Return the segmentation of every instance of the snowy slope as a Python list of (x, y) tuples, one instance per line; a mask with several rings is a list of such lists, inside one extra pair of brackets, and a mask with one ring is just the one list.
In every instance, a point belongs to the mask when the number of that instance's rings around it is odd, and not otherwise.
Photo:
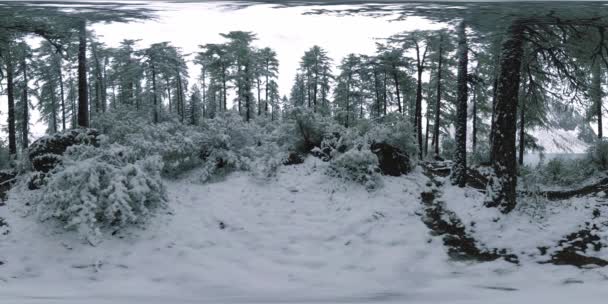
[(590, 144), (579, 138), (580, 131), (578, 126), (573, 130), (559, 129), (537, 128), (529, 132), (539, 141), (536, 143), (545, 148), (544, 153), (585, 153)]
[[(245, 173), (234, 173), (217, 182), (201, 185), (188, 180), (167, 181), (171, 210), (158, 215), (146, 226), (119, 233), (94, 247), (82, 242), (73, 234), (64, 232), (49, 223), (37, 224), (27, 205), (27, 192), (16, 189), (11, 192), (7, 207), (0, 207), (0, 216), (7, 219), (11, 232), (0, 237), (0, 277), (0, 303), (330, 303), (512, 303), (541, 298), (552, 303), (568, 303), (571, 296), (588, 303), (602, 303), (608, 294), (605, 288), (607, 273), (573, 268), (531, 264), (516, 266), (501, 261), (477, 264), (449, 261), (439, 237), (432, 237), (420, 218), (422, 208), (418, 197), (428, 181), (418, 169), (406, 177), (383, 177), (384, 187), (370, 194), (360, 186), (329, 178), (323, 174), (327, 164), (310, 157), (303, 165), (282, 167), (276, 178), (264, 181)], [(569, 280), (585, 281), (585, 284), (568, 284)]]

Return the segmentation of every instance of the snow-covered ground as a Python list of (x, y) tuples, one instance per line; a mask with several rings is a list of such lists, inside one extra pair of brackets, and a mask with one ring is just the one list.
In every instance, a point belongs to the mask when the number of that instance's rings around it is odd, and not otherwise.
[[(420, 218), (422, 211), (419, 196), (429, 180), (418, 170), (404, 177), (383, 177), (383, 187), (371, 193), (361, 187), (323, 175), (327, 164), (310, 157), (303, 165), (280, 167), (277, 176), (269, 180), (262, 180), (248, 173), (236, 172), (221, 180), (206, 184), (191, 182), (195, 176), (167, 182), (170, 210), (161, 212), (144, 226), (117, 233), (94, 247), (82, 241), (74, 233), (66, 233), (51, 223), (38, 223), (27, 204), (28, 196), (26, 191), (13, 190), (6, 206), (0, 208), (0, 216), (7, 219), (10, 232), (0, 238), (0, 303), (322, 303), (527, 303), (540, 301), (544, 303), (606, 303), (608, 271), (600, 269), (578, 269), (567, 266), (540, 265), (524, 260), (520, 267), (503, 261), (487, 263), (450, 262), (440, 238), (431, 236)], [(461, 193), (453, 193), (454, 201), (448, 203), (463, 219), (467, 218), (463, 210), (474, 208), (475, 196), (468, 202)], [(528, 230), (533, 223), (513, 222)], [(564, 223), (563, 231), (570, 229), (569, 223)], [(523, 232), (518, 237), (530, 237)]]

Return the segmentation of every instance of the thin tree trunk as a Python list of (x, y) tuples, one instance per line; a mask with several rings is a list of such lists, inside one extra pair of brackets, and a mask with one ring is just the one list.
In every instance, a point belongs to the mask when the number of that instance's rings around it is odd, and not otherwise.
[(477, 144), (477, 108), (478, 110), (477, 103), (477, 83), (473, 89), (472, 107), (473, 105), (472, 114), (472, 152), (474, 153), (476, 152)]
[(88, 103), (88, 92), (86, 62), (86, 21), (82, 20), (80, 25), (79, 32), (78, 64), (78, 126), (84, 128), (89, 128)]
[(523, 165), (523, 160), (525, 148), (525, 100), (522, 99), (520, 103), (520, 115), (519, 138), (519, 150), (518, 165), (521, 166)]
[(387, 114), (387, 98), (388, 94), (387, 81), (388, 79), (386, 71), (384, 71), (383, 74), (383, 113), (385, 117)]
[(437, 75), (436, 98), (435, 109), (434, 130), (433, 137), (434, 147), (434, 151), (435, 157), (439, 157), (439, 148), (440, 128), (441, 106), (442, 87), (441, 84), (442, 77), (443, 51), (443, 35), (440, 36), (439, 51), (438, 66)]
[(28, 88), (28, 83), (27, 66), (25, 54), (21, 59), (21, 68), (23, 77), (22, 100), (22, 116), (23, 114), (22, 121), (22, 147), (24, 151), (28, 148), (29, 142), (29, 111)]
[(227, 109), (227, 90), (226, 71), (225, 66), (222, 65), (222, 82), (223, 106), (223, 110), (226, 111)]
[(9, 43), (9, 49), (7, 50), (6, 63), (7, 90), (8, 104), (8, 126), (9, 150), (9, 154), (13, 156), (17, 154), (16, 144), (15, 111), (14, 88), (14, 69), (12, 61), (13, 60)]
[(395, 84), (396, 89), (396, 93), (398, 108), (399, 113), (403, 113), (400, 98), (399, 84), (397, 71), (395, 66), (393, 66), (393, 76)]
[(458, 26), (458, 49), (457, 53), (458, 63), (457, 88), (457, 93), (455, 131), (456, 149), (454, 164), (452, 172), (452, 181), (460, 187), (464, 187), (466, 180), (466, 138), (467, 116), (467, 104), (468, 94), (467, 90), (468, 66), (468, 48), (466, 36), (466, 27), (463, 21)]
[(261, 82), (259, 77), (255, 77), (257, 78), (257, 88), (258, 106), (258, 110), (257, 115), (260, 116), (261, 116), (262, 109), (261, 94)]
[(598, 121), (598, 138), (602, 139), (603, 135), (602, 112), (602, 99), (601, 76), (601, 67), (598, 59), (594, 61), (592, 68), (592, 90), (591, 95), (593, 99), (593, 102), (596, 108), (596, 113)]
[(266, 70), (265, 81), (266, 79), (265, 88), (265, 93), (264, 110), (266, 116), (268, 113), (269, 108), (268, 107), (269, 89), (269, 59), (266, 59)]
[[(52, 123), (52, 133), (54, 133), (58, 132), (57, 121), (57, 111), (56, 98), (55, 94), (52, 94), (51, 98), (52, 104), (51, 102), (52, 110), (52, 115), (51, 119)], [(53, 93), (55, 93), (54, 90)]]
[[(422, 122), (422, 75), (424, 67), (424, 58), (420, 57), (420, 52), (418, 44), (416, 44), (417, 64), (417, 85), (415, 105), (414, 113), (415, 123), (415, 129), (417, 138), (419, 154), (419, 159), (422, 159), (423, 155)], [(426, 50), (424, 56), (426, 55)]]
[(58, 74), (59, 78), (60, 94), (61, 100), (62, 120), (62, 131), (66, 131), (66, 109), (65, 104), (64, 85), (61, 58), (59, 58), (58, 61)]
[(506, 38), (502, 45), (500, 64), (500, 73), (498, 78), (497, 95), (495, 107), (495, 128), (491, 149), (495, 178), (490, 179), (490, 196), (485, 206), (492, 207), (498, 207), (504, 214), (509, 212), (516, 206), (516, 187), (517, 179), (515, 147), (516, 128), (514, 122), (516, 118), (521, 71), (520, 70), (523, 56), (524, 26), (518, 19), (509, 26)]
[(154, 63), (152, 63), (152, 76), (153, 96), (153, 108), (154, 106), (153, 115), (153, 121), (155, 124), (159, 122), (158, 104), (157, 97), (156, 75), (156, 71)]
[(246, 116), (246, 122), (249, 122), (251, 117), (251, 93), (250, 95), (251, 87), (250, 89), (251, 82), (248, 76), (249, 74), (249, 64), (247, 64), (246, 63), (244, 72), (246, 76), (245, 79), (245, 85), (244, 83), (245, 89), (245, 94)]

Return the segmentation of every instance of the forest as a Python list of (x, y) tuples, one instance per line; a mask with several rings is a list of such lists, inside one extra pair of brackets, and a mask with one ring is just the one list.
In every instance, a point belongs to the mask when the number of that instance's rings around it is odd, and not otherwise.
[[(228, 11), (263, 6), (280, 15), (281, 10), (305, 8), (304, 15), (331, 18), (389, 18), (394, 21), (417, 17), (442, 26), (439, 30), (412, 29), (374, 39), (375, 51), (332, 58), (322, 43), (302, 50), (290, 88), (279, 88), (279, 59), (274, 45), (265, 45), (261, 34), (245, 29), (219, 33), (217, 42), (197, 41), (199, 50), (190, 54), (170, 40), (143, 46), (136, 36), (109, 47), (92, 27), (97, 24), (138, 22), (158, 19), (155, 8), (139, 3), (38, 2), (0, 2), (0, 99), (5, 119), (0, 125), (0, 298), (17, 303), (29, 294), (22, 291), (39, 283), (51, 286), (30, 294), (77, 300), (97, 297), (75, 287), (76, 282), (90, 281), (109, 290), (132, 278), (136, 281), (123, 301), (137, 303), (146, 295), (176, 304), (210, 296), (221, 302), (240, 302), (230, 296), (241, 295), (245, 301), (366, 302), (405, 301), (411, 291), (423, 302), (452, 300), (461, 296), (491, 304), (497, 295), (527, 300), (552, 292), (557, 304), (570, 292), (580, 292), (584, 303), (601, 303), (608, 265), (608, 144), (603, 135), (608, 69), (608, 8), (604, 2), (406, 2), (380, 0), (370, 4), (357, 1), (230, 1)], [(586, 150), (575, 156), (545, 159), (546, 143), (557, 134), (570, 133)], [(586, 286), (577, 291), (563, 287), (574, 283)], [(31, 128), (44, 128), (45, 136), (35, 136)], [(541, 155), (536, 163), (524, 161), (531, 154)], [(219, 291), (213, 286), (230, 286), (234, 291)], [(424, 288), (440, 290), (436, 298)]]

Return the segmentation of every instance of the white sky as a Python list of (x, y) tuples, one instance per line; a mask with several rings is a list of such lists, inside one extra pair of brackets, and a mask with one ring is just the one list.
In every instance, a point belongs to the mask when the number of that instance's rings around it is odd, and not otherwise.
[[(259, 36), (255, 46), (261, 47), (269, 46), (277, 52), (280, 65), (278, 82), (281, 95), (288, 95), (301, 57), (306, 50), (316, 44), (326, 49), (336, 64), (346, 55), (350, 53), (372, 54), (375, 50), (375, 38), (383, 38), (399, 32), (417, 29), (434, 29), (443, 27), (420, 18), (413, 17), (404, 21), (388, 22), (388, 18), (356, 17), (339, 17), (323, 15), (303, 15), (302, 13), (314, 7), (273, 9), (271, 5), (258, 5), (240, 10), (226, 10), (216, 3), (211, 2), (199, 3), (174, 3), (154, 2), (148, 5), (158, 9), (158, 19), (134, 23), (95, 24), (89, 28), (95, 30), (101, 40), (109, 46), (116, 46), (124, 39), (141, 39), (138, 46), (142, 48), (157, 42), (169, 41), (174, 45), (182, 48), (185, 53), (193, 53), (199, 50), (199, 45), (223, 41), (219, 33), (237, 30), (253, 31)], [(0, 96), (0, 124), (6, 125), (6, 96)], [(36, 122), (32, 129), (33, 137), (43, 135), (45, 127)], [(191, 77), (198, 77), (198, 67), (189, 63)], [(33, 111), (32, 124), (38, 120), (38, 112)]]

